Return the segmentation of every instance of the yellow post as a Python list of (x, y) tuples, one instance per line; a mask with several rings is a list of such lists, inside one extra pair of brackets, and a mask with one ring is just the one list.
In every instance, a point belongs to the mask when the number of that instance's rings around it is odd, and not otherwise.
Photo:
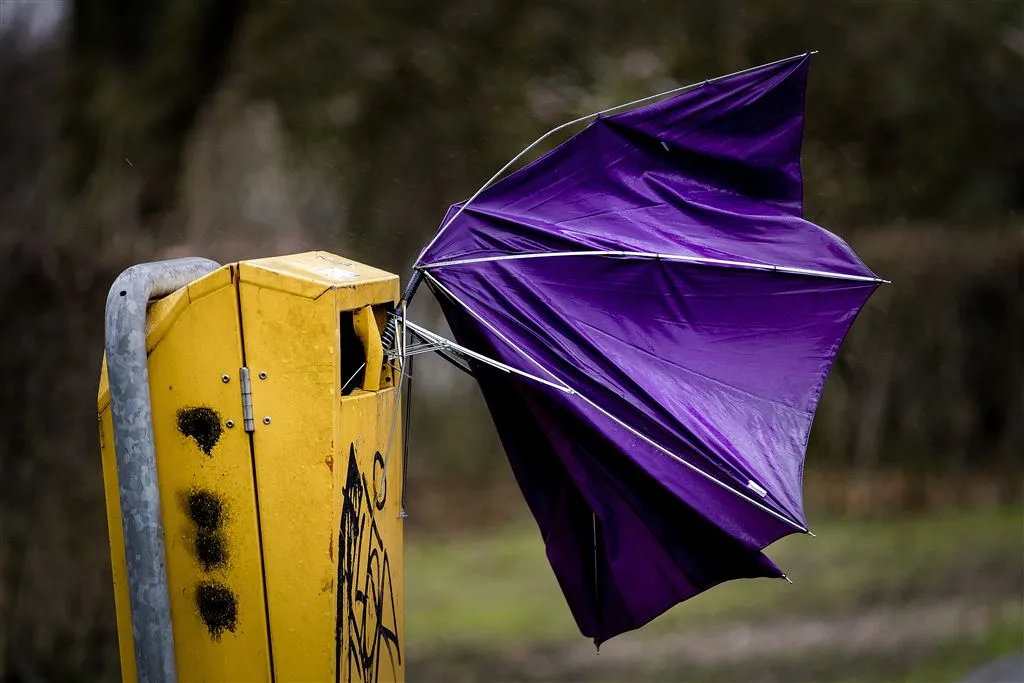
[[(395, 373), (385, 362), (379, 334), (399, 297), (397, 276), (322, 251), (229, 264), (149, 306), (146, 328), (152, 414), (176, 669), (180, 681), (404, 681), (403, 528), (400, 516), (403, 450)], [(136, 668), (109, 395), (104, 364), (98, 408), (123, 679), (134, 682)]]

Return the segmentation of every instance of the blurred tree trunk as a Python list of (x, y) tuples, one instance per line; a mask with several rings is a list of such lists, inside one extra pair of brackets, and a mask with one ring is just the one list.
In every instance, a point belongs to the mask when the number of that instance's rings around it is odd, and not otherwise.
[[(154, 229), (160, 216), (175, 206), (183, 146), (201, 108), (222, 80), (239, 26), (249, 6), (247, 0), (218, 0), (212, 3), (189, 0), (158, 0), (140, 3), (133, 0), (75, 0), (71, 12), (68, 41), (69, 56), (63, 115), (63, 186), (65, 197), (73, 200), (91, 192), (97, 193), (96, 207), (105, 204), (105, 195), (133, 188), (129, 212), (117, 229), (133, 224)], [(100, 218), (95, 211), (86, 211), (90, 225)]]

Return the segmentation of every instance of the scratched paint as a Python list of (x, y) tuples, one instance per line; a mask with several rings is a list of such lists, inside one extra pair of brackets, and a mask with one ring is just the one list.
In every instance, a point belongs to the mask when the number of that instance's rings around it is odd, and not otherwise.
[[(389, 560), (375, 516), (384, 508), (388, 492), (383, 484), (384, 459), (379, 452), (375, 452), (370, 486), (367, 477), (359, 471), (354, 444), (350, 448), (339, 536), (339, 551), (336, 638), (336, 656), (339, 660), (335, 683), (341, 683), (343, 669), (348, 670), (347, 682), (375, 683), (380, 679), (382, 669), (396, 673), (402, 662), (398, 632), (398, 621)], [(342, 667), (342, 651), (347, 651), (346, 666)]]

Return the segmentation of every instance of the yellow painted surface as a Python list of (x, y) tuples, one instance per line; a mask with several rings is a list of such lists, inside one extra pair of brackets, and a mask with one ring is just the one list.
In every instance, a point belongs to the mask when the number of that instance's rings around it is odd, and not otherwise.
[[(209, 282), (201, 283), (202, 298), (192, 301), (186, 288), (153, 305), (147, 320), (151, 401), (168, 570), (168, 579), (178, 675), (181, 681), (271, 680), (261, 560), (250, 445), (242, 426), (238, 373), (242, 363), (237, 295), (229, 267), (208, 275)], [(102, 413), (104, 471), (123, 674), (124, 680), (135, 680), (123, 543), (108, 398), (99, 396), (107, 406)], [(186, 432), (198, 431), (198, 438), (182, 434), (183, 423)]]
[(362, 343), (366, 353), (366, 365), (362, 389), (369, 391), (376, 391), (380, 389), (381, 373), (383, 366), (383, 352), (381, 344), (381, 335), (371, 306), (364, 306), (353, 313), (353, 325), (355, 333)]
[[(226, 287), (234, 287), (237, 276), (237, 266), (225, 266), (192, 283), (186, 288), (189, 301), (194, 304), (206, 296), (217, 292)], [(161, 299), (155, 306), (161, 305), (165, 299)]]
[[(260, 502), (269, 617), (277, 680), (337, 680), (339, 660), (342, 664), (341, 680), (404, 680), (400, 659), (401, 623), (397, 615), (378, 629), (375, 620), (350, 620), (345, 597), (354, 598), (356, 582), (365, 581), (370, 572), (389, 571), (387, 600), (396, 599), (394, 613), (400, 615), (401, 525), (399, 518), (401, 449), (396, 441), (391, 461), (393, 498), (379, 511), (368, 496), (350, 500), (351, 514), (345, 517), (345, 490), (357, 495), (356, 488), (346, 489), (351, 450), (355, 447), (357, 468), (372, 483), (375, 452), (384, 452), (395, 407), (394, 388), (372, 393), (359, 390), (341, 398), (340, 313), (373, 304), (394, 304), (398, 297), (398, 277), (356, 267), (349, 261), (304, 255), (288, 267), (273, 259), (272, 270), (263, 271), (264, 261), (243, 264), (240, 291), (247, 363), (253, 377), (253, 405), (257, 428), (253, 438)], [(373, 551), (345, 562), (344, 545), (369, 544), (374, 537)], [(363, 523), (360, 541), (342, 535), (343, 523), (359, 517)], [(281, 278), (301, 272), (315, 287), (283, 285)], [(349, 671), (345, 668), (350, 655), (369, 663), (367, 668)], [(371, 348), (367, 354), (380, 378), (381, 350)], [(363, 329), (376, 328), (376, 319), (368, 308), (362, 317)], [(314, 267), (333, 272), (334, 282), (322, 272), (310, 274)], [(392, 383), (392, 373), (385, 373), (383, 382)], [(389, 553), (384, 567), (383, 549)]]
[(391, 273), (322, 251), (287, 256), (252, 260), (241, 263), (241, 280), (255, 285), (263, 289), (272, 289), (307, 298), (317, 298), (330, 291), (341, 310), (351, 310), (367, 305), (397, 300), (398, 277)]
[(275, 667), (280, 681), (333, 681), (335, 607), (334, 576), (329, 556), (332, 544), (334, 475), (332, 471), (335, 416), (339, 378), (338, 318), (332, 297), (309, 299), (275, 289), (263, 288), (243, 282), (240, 287), (246, 347), (246, 361), (250, 369), (256, 429), (253, 438), (259, 492), (269, 615)]
[[(250, 444), (243, 426), (238, 374), (242, 361), (236, 289), (228, 285), (190, 304), (150, 356), (150, 382), (168, 563), (168, 574), (179, 677), (182, 681), (271, 680), (259, 536)], [(207, 455), (199, 440), (182, 435), (179, 423), (184, 410), (213, 410), (221, 434)], [(224, 599), (236, 601), (234, 617), (220, 605)], [(217, 566), (217, 545), (227, 553), (223, 566)], [(219, 520), (203, 519), (215, 515), (217, 505), (223, 506)], [(226, 428), (228, 419), (235, 427)]]
[[(146, 336), (147, 352), (151, 353), (175, 323), (191, 302), (197, 301), (206, 295), (228, 286), (234, 286), (234, 281), (237, 277), (236, 269), (225, 266), (184, 288), (168, 295), (150, 305), (145, 326)], [(106, 373), (106, 360), (104, 356), (102, 363), (100, 383), (98, 394), (98, 411), (101, 412), (109, 403), (109, 390)]]
[[(396, 410), (393, 371), (381, 368), (380, 330), (398, 297), (398, 277), (321, 251), (246, 262), (223, 268), (153, 305), (147, 323), (153, 411), (178, 670), (181, 681), (257, 681), (273, 679), (279, 681), (404, 681), (404, 623), (402, 605), (401, 424), (396, 421), (390, 458), (387, 444)], [(134, 664), (105, 366), (98, 399), (118, 620), (124, 681), (134, 680)], [(340, 313), (361, 310), (352, 317), (369, 362), (363, 387), (380, 386), (380, 391), (357, 390), (341, 397)], [(213, 635), (197, 604), (197, 587), (213, 581), (238, 599), (234, 627)], [(177, 411), (183, 408), (212, 408), (222, 433), (207, 455), (198, 440), (181, 435)], [(191, 501), (220, 501), (225, 512), (222, 524), (214, 531), (200, 531), (188, 506)], [(255, 428), (251, 438), (244, 432), (237, 370), (244, 364), (250, 371)], [(219, 538), (228, 555), (224, 566), (211, 566), (208, 550), (211, 534)]]
[(401, 681), (405, 680), (404, 577), (403, 521), (400, 517), (402, 490), (402, 428), (400, 415), (396, 422), (389, 453), (388, 442), (395, 411), (396, 390), (391, 388), (375, 393), (356, 392), (341, 399), (335, 470), (339, 476), (341, 517), (338, 547), (339, 577), (339, 630), (343, 643), (339, 665), (341, 681)]

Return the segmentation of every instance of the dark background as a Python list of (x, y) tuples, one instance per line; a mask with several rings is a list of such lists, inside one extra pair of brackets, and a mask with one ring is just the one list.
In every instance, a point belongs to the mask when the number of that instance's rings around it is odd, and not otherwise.
[[(805, 494), (813, 517), (832, 523), (851, 554), (859, 537), (907, 528), (873, 566), (879, 585), (888, 585), (904, 539), (932, 532), (938, 545), (982, 525), (996, 530), (987, 556), (949, 570), (958, 580), (936, 583), (928, 605), (977, 604), (979, 586), (1001, 586), (997, 602), (1022, 598), (1024, 525), (1021, 521), (1024, 305), (1020, 289), (1024, 248), (1024, 3), (1019, 0), (786, 0), (506, 1), (158, 0), (0, 0), (0, 528), (0, 681), (112, 680), (118, 673), (94, 403), (102, 346), (102, 304), (112, 278), (131, 263), (187, 253), (228, 260), (315, 249), (337, 252), (403, 274), (450, 204), (466, 197), (518, 150), (553, 125), (605, 106), (809, 50), (821, 50), (812, 62), (804, 153), (806, 216), (846, 238), (874, 271), (893, 281), (872, 298), (839, 356), (813, 430)], [(520, 526), (525, 511), (475, 386), (438, 365), (422, 363), (412, 441), (410, 544), (425, 549), (440, 538), (489, 539)], [(542, 651), (553, 669), (509, 666), (506, 677), (685, 677), (686, 658), (643, 673), (630, 658), (577, 667), (559, 646), (579, 640), (570, 625), (541, 641), (504, 632), (492, 642), (464, 643), (442, 620), (417, 617), (416, 596), (448, 604), (443, 590), (419, 586), (418, 569), (409, 565), (411, 677), (488, 679), (487, 665)], [(928, 670), (928, 657), (874, 670), (839, 637), (817, 665), (760, 666), (741, 678), (797, 678), (886, 680)], [(989, 620), (976, 651), (985, 657), (1020, 647), (1021, 610)], [(852, 602), (870, 608), (917, 609), (902, 587), (874, 596), (867, 578)], [(749, 662), (743, 656), (709, 665), (698, 678), (727, 680)], [(830, 619), (838, 595), (811, 588), (810, 615)], [(455, 564), (423, 568), (440, 581), (474, 581)], [(414, 314), (436, 328), (437, 311), (422, 295)], [(935, 571), (926, 552), (906, 586)], [(721, 628), (756, 618), (739, 608)], [(551, 611), (564, 621), (567, 611), (554, 590)], [(528, 545), (529, 561), (544, 564), (540, 545)], [(936, 636), (923, 651), (946, 651), (948, 643)], [(505, 586), (534, 570), (510, 570)], [(801, 545), (798, 557), (814, 556), (815, 545)]]

